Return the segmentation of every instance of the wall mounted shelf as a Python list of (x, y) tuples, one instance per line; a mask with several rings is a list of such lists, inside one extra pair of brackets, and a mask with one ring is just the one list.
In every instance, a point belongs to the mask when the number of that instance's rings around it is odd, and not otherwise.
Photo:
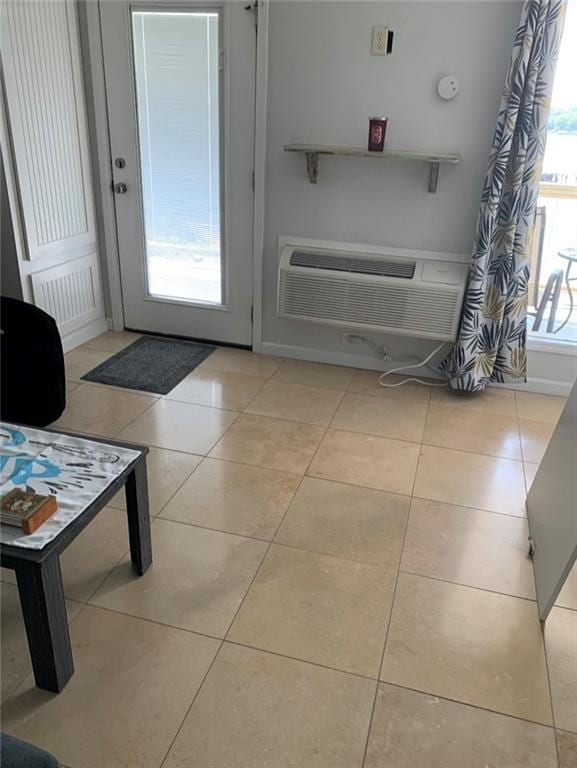
[(385, 149), (381, 152), (373, 152), (362, 148), (305, 144), (289, 144), (284, 147), (284, 151), (304, 154), (306, 158), (308, 176), (311, 183), (318, 183), (319, 155), (348, 156), (363, 157), (377, 159), (397, 159), (424, 162), (430, 165), (428, 192), (434, 193), (437, 191), (438, 179), (440, 164), (444, 163), (451, 164), (458, 164), (461, 160), (461, 155), (454, 153), (431, 153), (407, 150)]

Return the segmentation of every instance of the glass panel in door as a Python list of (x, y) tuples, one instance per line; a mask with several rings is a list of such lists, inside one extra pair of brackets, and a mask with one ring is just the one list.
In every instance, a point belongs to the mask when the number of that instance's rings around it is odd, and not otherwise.
[(225, 301), (223, 287), (225, 283), (221, 218), (221, 173), (219, 44), (220, 20), (218, 12), (174, 12), (133, 10), (131, 14), (141, 181), (147, 288), (149, 297), (221, 306)]

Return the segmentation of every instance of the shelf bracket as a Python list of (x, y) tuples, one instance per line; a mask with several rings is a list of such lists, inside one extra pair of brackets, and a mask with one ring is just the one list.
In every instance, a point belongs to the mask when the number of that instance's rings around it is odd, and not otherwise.
[(440, 162), (431, 162), (430, 165), (429, 185), (428, 189), (429, 193), (436, 193), (438, 184)]
[(311, 184), (316, 184), (318, 179), (319, 161), (319, 154), (315, 152), (310, 153), (305, 153), (307, 166), (307, 171), (309, 179)]

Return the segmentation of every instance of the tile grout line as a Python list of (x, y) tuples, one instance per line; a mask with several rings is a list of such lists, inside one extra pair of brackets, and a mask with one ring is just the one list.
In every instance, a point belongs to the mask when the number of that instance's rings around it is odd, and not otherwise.
[(322, 669), (339, 674), (351, 676), (357, 679), (378, 683), (378, 678), (349, 670), (335, 667), (299, 657), (293, 656), (266, 648), (252, 645), (231, 639), (224, 639), (223, 644), (247, 649), (259, 653), (263, 653), (269, 655)]
[[(94, 597), (96, 593), (112, 573), (114, 571), (118, 568), (130, 552), (130, 548), (128, 546), (120, 558), (106, 573), (96, 587), (85, 601), (80, 601), (76, 600), (76, 602), (83, 602), (84, 605), (88, 605)], [(161, 511), (166, 507), (169, 502), (173, 497), (194, 473), (204, 459), (201, 460), (184, 481), (182, 482), (174, 493), (166, 503), (159, 511), (156, 515), (150, 515), (151, 523), (159, 516)], [(122, 508), (117, 508), (106, 505), (110, 508), (122, 514), (126, 517), (127, 513), (126, 509)], [(124, 488), (118, 492), (122, 493), (124, 492)], [(185, 454), (189, 456), (194, 454)], [(76, 599), (74, 598), (66, 598), (69, 599)]]
[(201, 691), (208, 676), (218, 657), (224, 642), (225, 641), (221, 640), (212, 660), (202, 678), (189, 706), (186, 711), (182, 720), (179, 725), (173, 738), (170, 743), (164, 756), (159, 764), (159, 768), (163, 768), (186, 721)]
[[(84, 605), (88, 605), (98, 591), (109, 577), (121, 564), (130, 552), (130, 548), (128, 546), (120, 558), (112, 568), (108, 570), (96, 587), (84, 602)], [(205, 457), (203, 457), (199, 463), (195, 466), (191, 472), (182, 482), (178, 487), (173, 494), (161, 508), (158, 513), (154, 515), (150, 515), (150, 524), (156, 519), (176, 494), (194, 473), (203, 461)], [(112, 509), (114, 509), (126, 517), (127, 513), (126, 509), (110, 507)], [(125, 492), (125, 487), (118, 492), (123, 493)], [(188, 455), (195, 455), (193, 454), (185, 454)]]
[(163, 395), (158, 398), (163, 401), (165, 401), (177, 404), (188, 405), (204, 408), (208, 408), (223, 411), (227, 413), (234, 413), (238, 415), (244, 413), (244, 409), (239, 410), (221, 405), (217, 406), (205, 403), (201, 403), (194, 401), (170, 397), (167, 395)]
[(125, 429), (132, 425), (135, 421), (146, 413), (155, 405), (159, 402), (159, 397), (155, 395), (154, 401), (148, 406), (139, 414), (127, 424), (120, 429), (115, 432), (111, 439), (117, 439), (118, 435)]
[[(75, 621), (85, 608), (99, 610), (133, 619), (137, 621), (171, 629), (218, 642), (220, 645), (210, 666), (212, 667), (218, 653), (224, 644), (245, 648), (256, 652), (275, 656), (340, 674), (348, 675), (362, 680), (366, 680), (409, 691), (436, 698), (473, 709), (489, 713), (549, 729), (555, 732), (556, 728), (551, 723), (547, 724), (512, 714), (464, 701), (437, 694), (433, 692), (396, 683), (384, 681), (377, 678), (351, 671), (325, 665), (313, 661), (250, 645), (183, 628), (168, 624), (164, 624), (150, 619), (145, 619), (100, 606), (75, 601), (82, 606), (70, 622)], [(4, 701), (2, 706), (6, 705), (33, 674), (31, 669), (23, 677), (12, 694)], [(208, 669), (193, 698), (196, 699), (209, 670)], [(183, 719), (186, 719), (193, 703)]]
[[(151, 398), (153, 401), (141, 412), (127, 423), (117, 430), (111, 435), (88, 432), (78, 429), (58, 426), (57, 428), (63, 429), (69, 432), (95, 437), (101, 437), (105, 439), (115, 440), (120, 433), (131, 425), (151, 408), (160, 400), (160, 396), (149, 393), (137, 393), (133, 391), (123, 390), (113, 387), (111, 391), (123, 391), (127, 394), (139, 394), (145, 397)], [(91, 386), (90, 382), (80, 381), (75, 389), (71, 394), (73, 394), (84, 386), (90, 389), (97, 387), (101, 389), (109, 385), (97, 385)], [(51, 423), (46, 429), (53, 427), (66, 413), (66, 407), (65, 410), (58, 419)]]
[[(341, 397), (335, 409), (335, 414), (347, 390), (335, 389), (336, 388), (323, 387), (295, 382), (290, 382), (274, 379), (275, 372), (272, 377), (265, 381), (263, 385), (241, 412), (251, 415), (263, 416), (267, 418), (276, 418), (280, 420), (293, 421), (314, 426), (329, 426), (324, 424), (315, 424), (308, 422), (292, 419), (285, 417), (269, 416), (247, 411), (261, 393), (267, 384), (271, 383), (301, 387), (318, 390), (321, 389), (331, 393), (340, 393)], [(329, 425), (334, 415), (329, 420)]]
[[(253, 377), (254, 378), (263, 378), (263, 383), (259, 390), (249, 401), (244, 407), (240, 410), (184, 400), (180, 400), (176, 398), (169, 398), (168, 395), (160, 395), (156, 393), (151, 393), (132, 390), (125, 388), (111, 387), (114, 391), (125, 392), (129, 394), (139, 394), (150, 397), (154, 397), (156, 401), (169, 400), (176, 403), (179, 402), (185, 405), (192, 405), (235, 413), (238, 415), (245, 414), (252, 416), (257, 416), (313, 426), (318, 426), (327, 428), (331, 427), (337, 412), (341, 405), (345, 395), (350, 394), (354, 395), (359, 393), (349, 393), (346, 389), (323, 387), (318, 387), (311, 385), (307, 385), (295, 382), (287, 382), (281, 381), (280, 383), (317, 389), (324, 389), (332, 393), (339, 392), (341, 396), (330, 419), (328, 424), (319, 424), (283, 416), (274, 416), (249, 412), (248, 409), (261, 392), (264, 387), (273, 380), (273, 378)], [(366, 434), (371, 436), (400, 441), (420, 444), (421, 441), (411, 440), (406, 440), (402, 438), (375, 433), (343, 429), (336, 427), (336, 429), (354, 434)], [(138, 416), (121, 429), (120, 431), (129, 427), (155, 403), (152, 403)], [(91, 382), (79, 382), (82, 384), (92, 385), (98, 387), (106, 387), (111, 385), (102, 384)], [(227, 371), (217, 371), (222, 373)], [(378, 400), (382, 399), (377, 396)], [(391, 401), (396, 402), (392, 398)]]
[[(332, 558), (343, 562), (392, 571), (397, 570), (401, 573), (428, 580), (465, 588), (518, 600), (522, 600), (532, 603), (537, 603), (536, 599), (522, 595), (474, 585), (408, 569), (402, 567), (402, 548), (399, 560), (401, 565), (394, 568), (384, 563), (370, 562), (293, 544), (272, 539), (266, 539), (230, 531), (160, 516), (160, 514), (152, 517), (151, 523), (156, 520), (212, 532), (265, 544), (303, 552), (323, 557)], [(96, 593), (108, 578), (123, 562), (130, 551), (128, 547), (119, 559), (106, 573), (87, 599), (83, 600), (65, 594), (66, 599), (83, 605), (88, 604), (98, 608), (105, 607), (91, 603)], [(216, 636), (192, 630), (187, 630), (179, 626), (146, 618), (145, 620), (180, 629), (193, 632), (217, 639), (221, 639)], [(284, 519), (290, 510), (296, 496), (297, 490), (282, 517), (275, 531), (275, 538)], [(577, 608), (568, 607), (555, 604), (554, 607), (576, 613)], [(106, 608), (108, 610), (137, 618), (143, 618), (136, 614), (132, 614), (117, 610)], [(13, 582), (0, 578), (0, 583), (15, 587)], [(111, 508), (121, 514), (126, 510)], [(406, 518), (410, 519), (410, 510)], [(516, 518), (522, 520), (525, 518)]]
[[(543, 621), (540, 626), (547, 681), (547, 688), (553, 731), (555, 751), (558, 768), (560, 767), (560, 756), (558, 743), (556, 733), (556, 726), (554, 709), (553, 704), (553, 696), (549, 662), (545, 637), (545, 626)], [(519, 439), (521, 447), (521, 454), (523, 461), (523, 474), (525, 485), (525, 492), (526, 500), (530, 490), (527, 475), (520, 421), (517, 394), (515, 390), (514, 394), (515, 404), (515, 408), (519, 433)], [(532, 557), (531, 568), (536, 589), (536, 583), (534, 559)], [(529, 525), (527, 506), (525, 500), (525, 508), (527, 519), (527, 524)], [(528, 540), (530, 540), (530, 527), (528, 530)]]
[(338, 429), (338, 427), (334, 427), (333, 424), (341, 408), (346, 397), (351, 394), (346, 389), (341, 391), (341, 396), (327, 425), (327, 429)]
[[(361, 767), (365, 768), (377, 701), (379, 688), (390, 629), (392, 622), (399, 581), (401, 573), (401, 565), (412, 505), (414, 491), (422, 455), (422, 449), (423, 445), (421, 441), (411, 488), (411, 499), (407, 516), (400, 552), (397, 571), (389, 615), (387, 623), (378, 674), (378, 680), (375, 689), (372, 708), (368, 726), (362, 762)], [(431, 392), (429, 390), (429, 398), (425, 418), (425, 425), (428, 416), (430, 404)], [(425, 428), (423, 426), (423, 438)]]
[[(297, 546), (278, 541), (258, 538), (184, 522), (165, 518), (155, 517), (152, 521), (167, 522), (174, 525), (180, 525), (249, 540), (268, 545), (263, 560), (270, 549), (272, 545), (286, 549), (294, 550), (322, 557), (330, 558), (344, 562), (392, 572), (397, 571), (397, 575), (404, 574), (418, 578), (473, 590), (516, 600), (523, 600), (530, 603), (536, 604), (536, 598), (531, 598), (524, 596), (473, 585), (465, 583), (405, 569), (399, 565), (393, 568), (382, 563), (370, 563), (329, 553)], [(85, 605), (89, 605), (116, 613), (185, 631), (191, 632), (215, 639), (223, 639), (218, 636), (173, 624), (152, 619), (94, 603), (91, 602), (96, 593), (113, 572), (122, 564), (131, 550), (127, 549), (119, 560), (106, 574), (87, 600), (83, 601), (67, 595), (66, 599)], [(400, 552), (399, 563), (401, 563), (403, 551), (411, 511), (407, 515), (406, 528)], [(294, 495), (277, 528), (277, 533), (290, 509), (298, 491)], [(563, 610), (574, 612), (576, 610), (555, 605)], [(240, 608), (240, 604), (229, 626), (230, 627)], [(2, 582), (13, 586), (12, 582)], [(252, 586), (253, 578), (247, 590)], [(334, 670), (339, 668), (328, 667)], [(246, 647), (257, 647), (248, 645)], [(368, 676), (360, 675), (372, 679)]]
[(92, 600), (96, 593), (103, 585), (107, 580), (112, 573), (121, 565), (125, 558), (130, 552), (129, 546), (123, 553), (119, 560), (116, 563), (103, 577), (96, 587), (92, 592), (87, 599), (84, 604), (87, 605), (89, 604), (90, 600)]
[[(522, 434), (521, 429), (521, 425), (520, 423), (521, 419), (519, 416), (517, 404), (517, 392), (515, 392), (515, 405), (517, 417), (517, 421), (519, 433), (519, 438), (521, 450), (521, 454), (523, 463), (523, 473), (525, 485), (525, 489), (526, 497), (529, 493), (530, 489), (528, 481), (528, 477), (526, 468), (526, 464), (537, 464), (538, 469), (539, 468), (541, 461), (536, 462), (532, 462), (525, 458), (524, 454)], [(540, 422), (537, 423), (549, 423), (547, 422)], [(554, 428), (556, 425), (550, 425)]]
[[(144, 619), (135, 616), (99, 606), (89, 605), (89, 607), (115, 614), (119, 614), (145, 622), (204, 637), (215, 640), (221, 643), (221, 647), (224, 642), (248, 648), (256, 651), (278, 656), (299, 662), (364, 679), (372, 680), (379, 684), (380, 680), (349, 671), (323, 665), (316, 662), (287, 655), (230, 640), (226, 640), (210, 635), (165, 624), (148, 619)], [(461, 705), (493, 713), (498, 715), (515, 719), (545, 727), (552, 728), (552, 726), (515, 715), (450, 698), (427, 691), (413, 688), (395, 683), (383, 681), (387, 685), (417, 692), (443, 699)], [(29, 677), (32, 673), (28, 672), (12, 694), (7, 698), (6, 703)], [(81, 608), (72, 621), (76, 619), (88, 604), (82, 604)]]
[[(223, 534), (266, 544), (273, 544), (277, 546), (307, 553), (336, 559), (345, 562), (376, 568), (391, 570), (398, 570), (403, 573), (430, 580), (462, 587), (535, 603), (537, 599), (529, 597), (486, 587), (478, 586), (463, 582), (406, 569), (401, 566), (392, 567), (380, 562), (371, 562), (295, 544), (277, 540), (276, 537), (284, 519), (290, 511), (302, 482), (302, 480), (277, 525), (273, 539), (257, 537), (253, 535), (212, 527), (194, 522), (190, 522), (167, 517), (161, 517), (159, 513), (154, 519)], [(524, 522), (525, 518), (506, 516)], [(485, 514), (500, 514), (479, 510)], [(306, 478), (313, 480), (318, 480), (307, 475)], [(402, 551), (398, 562), (402, 562)], [(406, 517), (410, 519), (410, 509)], [(569, 607), (565, 610), (577, 610)]]
[[(374, 438), (427, 447), (458, 453), (463, 453), (481, 458), (509, 461), (522, 464), (526, 461), (522, 458), (517, 458), (491, 453), (482, 453), (466, 449), (449, 447), (442, 445), (424, 442), (420, 440), (412, 440), (380, 433), (349, 429), (332, 425), (337, 412), (332, 417), (328, 425), (294, 419), (283, 416), (274, 416), (249, 412), (246, 410), (252, 402), (247, 405), (245, 409), (239, 411), (207, 405), (172, 399), (161, 396), (155, 396), (155, 402), (151, 404), (143, 411), (113, 435), (111, 439), (118, 437), (119, 433), (128, 428), (158, 402), (165, 401), (214, 410), (236, 415), (235, 419), (209, 449), (207, 453), (201, 453), (194, 451), (186, 451), (180, 448), (168, 448), (162, 445), (148, 445), (156, 448), (205, 457), (209, 457), (210, 453), (218, 443), (238, 420), (240, 416), (246, 416), (285, 422), (307, 426), (328, 429), (354, 435), (363, 435)], [(343, 392), (337, 408), (339, 409), (346, 392)], [(253, 401), (257, 397), (259, 393), (253, 397)], [(230, 461), (228, 458), (219, 460)], [(263, 466), (254, 464), (251, 466)], [(338, 390), (327, 390), (333, 392)], [(146, 395), (152, 398), (153, 395)], [(85, 432), (81, 434), (91, 434)], [(79, 432), (81, 430), (73, 430)]]
[(544, 626), (542, 626), (543, 640), (544, 653), (548, 687), (549, 699), (550, 704), (554, 737), (555, 747), (559, 768), (561, 768), (561, 759), (557, 737), (557, 729), (555, 712), (553, 702), (553, 695), (550, 671), (550, 666), (544, 632)]
[[(333, 423), (342, 405), (345, 398), (349, 393), (345, 390), (340, 391), (341, 395), (339, 399), (326, 427), (327, 430), (333, 428)], [(322, 440), (325, 436), (324, 434)]]
[[(162, 512), (180, 491), (195, 473), (207, 457), (206, 455), (192, 454), (185, 454), (192, 456), (196, 455), (199, 456), (200, 460), (197, 464), (182, 482), (178, 486), (174, 492), (161, 507), (157, 513), (152, 517), (158, 518)], [(164, 450), (171, 450), (169, 449), (161, 449)]]
[[(174, 492), (165, 503), (161, 507), (155, 515), (150, 516), (154, 518), (158, 518), (163, 510), (164, 510), (177, 494), (194, 474), (207, 457), (203, 455), (193, 454), (184, 454), (190, 456), (199, 456), (200, 460), (197, 464), (188, 475), (178, 486)], [(147, 474), (147, 482), (148, 480), (148, 472)], [(169, 449), (161, 449), (164, 450), (171, 450)]]
[(421, 450), (419, 447), (419, 452), (411, 489), (411, 500), (407, 514), (400, 550), (396, 576), (391, 602), (390, 610), (386, 626), (381, 657), (379, 665), (378, 674), (368, 726), (361, 768), (364, 768), (366, 763), (371, 733), (372, 730), (383, 666), (389, 634), (392, 622), (393, 614), (401, 572), (400, 568), (408, 529), (412, 500), (412, 495), (415, 485), (421, 457)]
[[(176, 404), (189, 405), (201, 408), (208, 408), (209, 410), (220, 411), (227, 414), (235, 414), (235, 418), (232, 421), (208, 448), (205, 453), (197, 451), (187, 451), (180, 448), (168, 448), (164, 445), (145, 443), (150, 448), (156, 448), (162, 450), (172, 451), (200, 457), (203, 459), (209, 457), (210, 453), (244, 413), (236, 411), (229, 411), (224, 409), (214, 408), (210, 406), (198, 406), (192, 403), (185, 403), (180, 401), (164, 400), (163, 402), (171, 402)], [(121, 430), (128, 429), (139, 417)], [(115, 436), (115, 440), (119, 437), (120, 433)], [(135, 442), (129, 440), (125, 442)], [(161, 402), (161, 397), (158, 402)], [(138, 445), (137, 441), (135, 444)]]
[(119, 615), (156, 626), (162, 627), (200, 637), (213, 640), (220, 642), (224, 642), (224, 638), (206, 632), (202, 632), (196, 629), (192, 629), (183, 627), (153, 619), (148, 617), (144, 618), (141, 616), (94, 603), (89, 602), (82, 604), (86, 607), (107, 612), (114, 615)]
[[(170, 392), (162, 396), (165, 399), (174, 402), (180, 402), (185, 404), (196, 405), (200, 407), (205, 407), (218, 409), (236, 413), (240, 415), (246, 411), (246, 409), (260, 393), (269, 382), (272, 379), (260, 376), (254, 376), (247, 374), (243, 374), (235, 372), (219, 371), (215, 369), (205, 369), (209, 371), (211, 370), (217, 373), (229, 373), (232, 375), (245, 376), (262, 381), (262, 382), (258, 390), (240, 410), (219, 406), (209, 405), (205, 403), (200, 403), (169, 397)], [(194, 370), (188, 375), (190, 376), (194, 374)]]
[[(241, 609), (250, 590), (251, 589), (274, 542), (274, 538), (270, 541), (255, 573), (239, 605), (232, 618), (224, 637), (226, 641), (230, 631)], [(275, 532), (275, 536), (285, 519), (291, 507), (293, 502), (303, 483), (306, 475), (306, 470), (305, 470), (293, 495), (291, 501), (288, 505), (279, 523)], [(307, 468), (313, 460), (320, 446), (328, 428), (325, 428), (325, 432), (319, 441)]]
[(216, 456), (213, 456), (209, 454), (202, 455), (202, 458), (206, 458), (215, 461), (223, 462), (240, 465), (240, 466), (258, 468), (256, 469), (266, 470), (288, 474), (299, 478), (304, 476), (304, 472), (296, 472), (269, 466), (262, 464), (250, 463), (250, 462)]
[[(209, 459), (213, 461), (225, 462), (250, 467), (284, 473), (299, 477), (305, 476), (349, 486), (355, 488), (363, 488), (387, 494), (391, 494), (408, 498), (416, 498), (450, 505), (492, 514), (500, 515), (517, 519), (526, 520), (526, 516), (516, 515), (505, 512), (499, 512), (495, 510), (459, 503), (417, 495), (412, 496), (406, 493), (400, 493), (396, 491), (386, 490), (372, 486), (357, 484), (340, 479), (338, 480), (333, 480), (329, 478), (321, 478), (310, 475), (306, 475), (307, 470), (303, 473), (280, 469), (260, 464), (251, 463), (244, 461), (222, 457), (211, 456), (210, 454), (198, 454), (188, 454), (194, 455)], [(326, 428), (321, 442), (331, 428)], [(187, 453), (183, 451), (176, 451), (174, 452)], [(155, 448), (160, 446), (150, 446)], [(172, 449), (162, 449), (165, 450), (174, 450)], [(350, 433), (353, 434), (361, 434), (359, 433)]]
[[(200, 460), (192, 470), (178, 486), (172, 494), (162, 506), (156, 514), (150, 514), (150, 518), (153, 519), (158, 518), (163, 510), (167, 507), (174, 497), (182, 488), (185, 484), (192, 476), (204, 461), (207, 457), (205, 455), (197, 454), (191, 454), (181, 451), (174, 451), (171, 449), (159, 449), (155, 446), (147, 446), (153, 449), (167, 451), (171, 453), (179, 453), (188, 456), (197, 456)], [(126, 513), (126, 508), (120, 507), (111, 507), (113, 508)], [(148, 471), (148, 461), (147, 464), (147, 487), (149, 478)], [(124, 491), (121, 488), (121, 493)]]
[(452, 501), (448, 501), (441, 499), (427, 497), (419, 494), (417, 495), (413, 495), (411, 498), (439, 503), (468, 510), (472, 510), (489, 514), (498, 515), (519, 520), (527, 521), (527, 515), (517, 515), (507, 512), (501, 512), (481, 507), (468, 505), (463, 503), (456, 503)]
[[(216, 653), (194, 696), (192, 701), (159, 767), (163, 767), (186, 721), (210, 671), (214, 664), (242, 607), (253, 585), (272, 546), (272, 540), (268, 545), (250, 582), (232, 618)], [(295, 496), (303, 482), (305, 475), (304, 472), (293, 497)], [(289, 504), (279, 524), (280, 527), (291, 505)]]
[(554, 707), (553, 688), (551, 680), (550, 664), (545, 635), (546, 628), (545, 621), (541, 621), (541, 632), (547, 680), (547, 687), (549, 696), (549, 700), (554, 737), (558, 766), (561, 768), (561, 761), (557, 736), (557, 728), (555, 711)]
[[(325, 387), (320, 387), (330, 392), (342, 392), (341, 397), (331, 418), (327, 427), (352, 434), (359, 434), (379, 438), (401, 442), (426, 446), (439, 449), (465, 453), (477, 456), (510, 461), (525, 462), (525, 458), (516, 458), (494, 453), (481, 453), (472, 450), (460, 448), (455, 448), (447, 446), (423, 441), (428, 415), (428, 411), (431, 403), (426, 404), (427, 411), (425, 415), (425, 422), (420, 440), (410, 440), (396, 436), (393, 436), (375, 432), (368, 432), (359, 430), (345, 429), (333, 425), (334, 420), (345, 396), (349, 393), (355, 395), (360, 393), (351, 393), (346, 390), (338, 390)], [(263, 389), (272, 379), (264, 379), (263, 387), (252, 398), (246, 406), (239, 411), (231, 408), (225, 408), (183, 400), (179, 400), (152, 393), (136, 392), (136, 391), (113, 387), (114, 391), (124, 391), (130, 394), (139, 394), (150, 397), (154, 397), (156, 402), (167, 400), (171, 402), (223, 411), (237, 414), (236, 418), (221, 436), (209, 450), (210, 452), (236, 421), (240, 415), (245, 414), (262, 418), (268, 418), (273, 419), (311, 426), (318, 426), (325, 427), (326, 425), (313, 423), (292, 418), (251, 413), (247, 410)], [(136, 420), (150, 409), (156, 403), (152, 403), (146, 409), (118, 431), (113, 437), (117, 436), (120, 432), (132, 425)], [(521, 447), (521, 457), (523, 456), (519, 421), (518, 417), (515, 417), (517, 426), (517, 433)], [(383, 399), (378, 396), (367, 395), (376, 399)], [(95, 384), (95, 386), (105, 387), (106, 385)], [(309, 385), (295, 384), (298, 386), (311, 386)], [(165, 446), (153, 446), (162, 448)], [(449, 406), (438, 406), (441, 407), (451, 407)], [(391, 397), (389, 401), (394, 401)], [(436, 408), (436, 403), (432, 405)], [(549, 422), (539, 422), (544, 424)], [(291, 382), (281, 382), (284, 383), (293, 383)], [(91, 381), (86, 383), (90, 385)], [(481, 412), (474, 412), (481, 414)]]
[[(334, 425), (335, 412), (327, 428), (336, 431), (343, 432), (354, 435), (364, 435), (375, 438), (433, 448), (476, 456), (483, 458), (511, 461), (518, 463), (523, 463), (523, 459), (491, 453), (482, 453), (467, 449), (450, 447), (438, 444), (423, 442), (423, 437), (419, 440), (412, 440), (396, 436), (387, 435), (380, 433), (349, 429)], [(309, 426), (325, 427), (326, 425), (296, 419), (283, 416), (274, 416), (249, 412), (243, 409), (238, 415), (246, 415), (254, 417), (270, 419)], [(343, 399), (342, 397), (337, 409), (339, 409)], [(198, 406), (210, 408), (213, 406)]]
[(499, 716), (548, 729), (555, 732), (555, 726), (551, 723), (545, 723), (494, 709), (493, 709), (461, 700), (455, 699), (425, 690), (404, 685), (394, 682), (390, 682), (383, 680), (379, 680), (378, 683), (389, 686), (435, 698), (472, 709), (490, 713)]
[[(138, 616), (102, 606), (86, 603), (76, 600), (74, 602), (81, 604), (81, 608), (71, 621), (75, 621), (85, 607), (102, 610), (115, 615), (121, 615), (144, 622), (216, 641), (222, 644), (229, 644), (272, 655), (335, 672), (352, 676), (359, 679), (368, 680), (438, 698), (461, 705), (493, 713), (502, 716), (556, 730), (564, 730), (556, 727), (553, 717), (552, 723), (547, 724), (542, 722), (506, 712), (442, 695), (430, 691), (380, 679), (380, 673), (375, 677), (328, 665), (264, 648), (202, 632), (177, 626)], [(29, 672), (26, 677), (33, 673)]]
[[(283, 364), (286, 358), (279, 358), (281, 361), (274, 370), (267, 376), (262, 374), (260, 375), (244, 371), (232, 370), (212, 367), (206, 363), (210, 360), (210, 355), (201, 362), (197, 368), (202, 367), (203, 370), (214, 371), (221, 373), (231, 373), (265, 379), (266, 381), (270, 381)], [(258, 355), (261, 353), (255, 353), (250, 350), (237, 350), (240, 351), (245, 351), (254, 355)], [(217, 347), (216, 351), (226, 349), (232, 349), (229, 347)], [(267, 357), (265, 354), (263, 357)]]
[[(237, 617), (252, 587), (255, 582), (273, 544), (274, 538), (270, 541), (252, 578), (231, 620), (225, 633), (223, 642), (226, 641)], [(305, 470), (294, 493), (290, 503), (288, 505), (279, 523), (275, 532), (275, 536), (284, 521), (293, 502), (304, 481), (306, 474)], [(326, 427), (325, 432), (319, 441), (307, 468), (313, 460), (328, 429)]]
[(536, 598), (531, 598), (520, 595), (513, 594), (509, 592), (499, 592), (498, 590), (481, 587), (457, 581), (452, 581), (449, 579), (438, 577), (409, 570), (400, 567), (399, 571), (404, 574), (433, 581), (474, 590), (481, 592), (497, 595), (517, 600), (524, 600), (531, 603), (536, 603), (537, 602)]

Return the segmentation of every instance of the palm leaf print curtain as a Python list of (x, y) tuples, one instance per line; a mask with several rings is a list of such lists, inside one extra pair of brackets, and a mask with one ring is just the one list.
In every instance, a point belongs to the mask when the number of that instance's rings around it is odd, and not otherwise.
[(458, 339), (450, 354), (440, 366), (454, 389), (476, 391), (485, 389), (489, 382), (526, 381), (526, 327), (530, 237), (534, 223), (554, 74), (566, 8), (566, 0), (526, 0), (515, 39), (511, 59), (498, 113), (497, 123), (482, 193), (471, 266)]

